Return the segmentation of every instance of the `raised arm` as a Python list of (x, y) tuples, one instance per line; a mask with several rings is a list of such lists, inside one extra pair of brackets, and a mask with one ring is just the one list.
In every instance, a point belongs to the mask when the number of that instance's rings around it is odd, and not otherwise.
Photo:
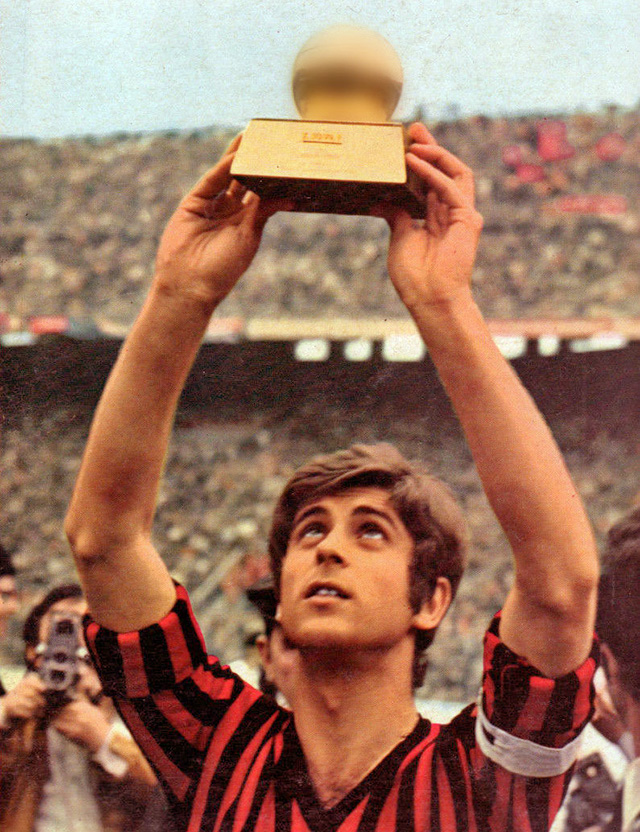
[(438, 146), (423, 125), (413, 125), (408, 164), (424, 179), (430, 189), (425, 223), (416, 223), (403, 211), (388, 216), (392, 231), (389, 254), (389, 270), (396, 289), (414, 319), (460, 420), (490, 503), (509, 540), (515, 560), (515, 580), (502, 612), (501, 636), (507, 645), (547, 675), (558, 676), (577, 668), (589, 653), (594, 619), (598, 564), (591, 528), (580, 499), (553, 438), (535, 404), (497, 348), (471, 294), (470, 280), (482, 221), (474, 206), (473, 173), (449, 152)]
[(165, 230), (158, 253), (153, 284), (143, 308), (113, 368), (96, 412), (65, 526), (93, 618), (113, 630), (128, 631), (152, 624), (169, 611), (176, 597), (172, 581), (150, 538), (158, 487), (177, 402), (211, 315), (250, 263), (258, 247), (265, 221), (279, 206), (262, 204), (230, 177), (230, 168), (237, 139), (220, 161), (183, 200)]

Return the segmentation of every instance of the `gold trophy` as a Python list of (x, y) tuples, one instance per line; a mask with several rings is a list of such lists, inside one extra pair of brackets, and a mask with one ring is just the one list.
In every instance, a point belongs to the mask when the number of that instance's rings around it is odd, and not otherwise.
[(408, 140), (402, 123), (389, 121), (399, 100), (403, 82), (402, 66), (395, 50), (382, 36), (366, 28), (348, 25), (333, 26), (315, 35), (302, 47), (294, 63), (292, 80), (293, 94), (301, 119), (253, 119), (247, 127), (231, 169), (232, 176), (263, 198), (289, 198), (297, 211), (348, 214), (369, 214), (376, 205), (391, 203), (405, 209), (414, 217), (425, 217), (426, 191), (423, 183), (406, 167), (405, 154)]

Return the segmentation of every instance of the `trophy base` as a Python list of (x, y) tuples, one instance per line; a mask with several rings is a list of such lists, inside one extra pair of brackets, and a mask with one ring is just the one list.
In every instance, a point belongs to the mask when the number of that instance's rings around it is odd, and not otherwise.
[(406, 140), (403, 125), (396, 123), (355, 123), (290, 120), (258, 119), (249, 122), (231, 169), (232, 176), (263, 198), (284, 198), (292, 200), (294, 211), (368, 215), (376, 205), (389, 204), (405, 209), (412, 217), (424, 218), (426, 202), (426, 190), (422, 181), (407, 169), (405, 161)]

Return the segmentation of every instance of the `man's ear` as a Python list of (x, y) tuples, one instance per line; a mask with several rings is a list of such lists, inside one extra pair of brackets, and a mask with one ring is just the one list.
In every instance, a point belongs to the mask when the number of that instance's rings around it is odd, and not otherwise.
[(426, 599), (418, 612), (413, 615), (413, 626), (419, 630), (429, 630), (433, 629), (439, 625), (447, 611), (452, 601), (452, 590), (450, 582), (448, 578), (441, 576), (437, 579), (434, 590), (430, 598)]
[(274, 618), (276, 622), (280, 624), (281, 622), (281, 605), (279, 602), (277, 605), (275, 614)]

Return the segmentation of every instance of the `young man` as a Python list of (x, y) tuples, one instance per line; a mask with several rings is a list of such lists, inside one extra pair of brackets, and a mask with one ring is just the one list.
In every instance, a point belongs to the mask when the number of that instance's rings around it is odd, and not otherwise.
[(558, 450), (538, 411), (497, 349), (471, 295), (470, 280), (482, 221), (475, 208), (472, 171), (436, 143), (423, 125), (414, 124), (406, 162), (430, 188), (425, 222), (415, 222), (403, 210), (381, 210), (390, 224), (389, 273), (397, 291), (413, 317), (461, 421), (489, 499), (513, 549), (517, 576), (501, 614), (487, 633), (482, 699), (447, 727), (418, 718), (412, 695), (420, 653), (446, 612), (462, 569), (463, 547), (458, 510), (445, 488), (413, 467), (390, 447), (353, 449), (313, 461), (293, 478), (277, 506), (270, 543), (282, 630), (299, 652), (290, 711), (282, 710), (207, 656), (182, 587), (177, 590), (150, 539), (156, 494), (177, 400), (212, 312), (253, 260), (266, 219), (283, 204), (265, 204), (231, 179), (229, 171), (237, 143), (182, 202), (162, 237), (152, 290), (112, 372), (96, 414), (66, 524), (93, 618), (87, 634), (105, 683), (191, 830), (341, 830), (547, 830), (561, 801), (580, 730), (591, 714), (590, 683), (595, 663), (591, 648), (598, 561), (589, 523)]

